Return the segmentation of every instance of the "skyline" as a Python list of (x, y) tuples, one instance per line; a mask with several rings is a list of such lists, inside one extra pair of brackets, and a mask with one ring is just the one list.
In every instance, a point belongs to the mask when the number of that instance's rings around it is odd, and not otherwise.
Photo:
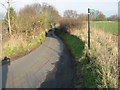
[[(114, 3), (113, 0), (108, 0), (104, 1), (104, 0), (99, 1), (91, 0), (90, 1), (86, 0), (82, 1), (76, 0), (72, 1), (74, 0), (65, 0), (67, 1), (60, 0), (54, 1), (56, 0), (35, 0), (37, 1), (31, 0), (12, 0), (12, 2), (14, 2), (11, 6), (16, 10), (14, 11), (19, 12), (20, 8), (22, 8), (26, 5), (29, 4), (38, 3), (42, 4), (44, 2), (48, 3), (48, 4), (53, 6), (59, 11), (60, 15), (63, 15), (64, 11), (70, 9), (68, 10), (73, 10), (77, 11), (78, 14), (85, 13), (87, 13), (87, 9), (90, 8), (97, 10), (102, 11), (105, 16), (108, 17), (112, 15), (118, 14), (118, 0), (114, 0)], [(0, 13), (4, 13), (5, 15), (6, 11), (4, 7), (0, 5), (0, 11), (1, 9)], [(5, 4), (5, 0), (4, 2), (1, 2)]]

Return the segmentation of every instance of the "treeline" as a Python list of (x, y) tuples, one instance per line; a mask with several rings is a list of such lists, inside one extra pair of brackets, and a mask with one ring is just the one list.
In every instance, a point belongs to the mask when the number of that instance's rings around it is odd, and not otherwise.
[[(20, 10), (17, 14), (14, 9), (14, 8), (11, 7), (10, 10), (10, 19), (11, 29), (12, 34), (17, 33), (24, 33), (26, 36), (36, 34), (34, 33), (42, 32), (38, 30), (46, 30), (46, 31), (50, 29), (51, 27), (51, 25), (56, 25), (54, 24), (58, 22), (59, 19), (61, 23), (61, 18), (58, 12), (53, 6), (49, 5), (46, 3), (41, 4), (37, 3), (34, 4), (30, 5), (26, 5), (24, 8), (20, 9)], [(88, 19), (88, 15), (86, 14), (79, 14), (74, 10), (66, 10), (63, 17), (64, 19), (68, 19), (74, 22), (75, 23), (81, 23), (78, 21), (87, 21)], [(94, 14), (93, 12), (90, 16), (90, 19), (93, 21), (118, 21), (118, 17), (117, 15), (113, 15), (107, 18), (101, 11), (97, 10), (96, 10)], [(6, 29), (3, 31), (8, 32), (6, 31), (10, 32), (8, 26), (8, 12), (7, 12), (3, 22), (3, 29)], [(79, 24), (78, 26), (80, 26)]]
[[(111, 15), (110, 17), (106, 17), (101, 11), (97, 10), (93, 13), (91, 13), (90, 18), (92, 21), (118, 21), (118, 15)], [(73, 18), (80, 18), (86, 21), (88, 20), (88, 15), (86, 14), (79, 14), (74, 10), (66, 10), (64, 13), (64, 17)]]
[[(14, 9), (14, 8), (11, 7), (10, 10), (10, 19), (12, 34), (19, 34), (17, 33), (21, 34), (20, 33), (27, 35), (25, 36), (30, 36), (34, 35), (35, 37), (35, 34), (38, 34), (43, 31), (48, 31), (51, 27), (51, 25), (57, 22), (59, 15), (58, 11), (52, 6), (47, 4), (48, 3), (38, 4), (40, 3), (36, 3), (31, 5), (26, 5), (24, 8), (20, 9), (20, 10), (17, 14)], [(7, 12), (3, 22), (3, 26), (4, 32), (6, 29), (6, 33), (8, 31), (9, 33), (8, 24), (8, 12)]]
[(28, 5), (27, 4), (24, 8), (20, 9), (18, 13), (15, 12), (14, 8), (11, 7), (10, 10), (9, 16), (10, 18), (11, 32), (9, 28), (8, 16), (8, 12), (7, 11), (6, 15), (2, 21), (2, 32), (3, 44), (2, 49), (3, 47), (3, 51), (2, 55), (4, 59), (5, 56), (10, 57), (15, 57), (21, 53), (25, 53), (30, 52), (30, 51), (38, 46), (44, 42), (46, 35), (47, 31), (53, 27), (51, 26), (55, 26), (55, 25), (58, 21), (58, 19), (60, 16), (57, 10), (52, 6), (46, 3), (41, 4), (37, 3), (34, 4)]

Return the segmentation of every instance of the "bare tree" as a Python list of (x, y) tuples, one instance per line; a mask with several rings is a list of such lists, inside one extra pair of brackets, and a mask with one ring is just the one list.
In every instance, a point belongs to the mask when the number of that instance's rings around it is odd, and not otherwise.
[(10, 0), (8, 0), (7, 4), (8, 2), (8, 27), (9, 33), (11, 36), (11, 29), (10, 16)]
[(42, 12), (42, 8), (41, 4), (37, 3), (35, 3), (31, 5), (32, 9), (33, 7), (37, 13), (41, 13)]
[(88, 20), (88, 15), (86, 14), (80, 14), (78, 18), (78, 19), (86, 21)]
[(92, 14), (93, 18), (92, 16), (93, 20), (98, 21), (102, 21), (106, 20), (106, 17), (105, 16), (101, 11), (97, 10)]
[(10, 15), (10, 0), (7, 1), (8, 7), (4, 6), (6, 5), (2, 3), (0, 4), (5, 7), (6, 10), (7, 8), (8, 15), (7, 13), (8, 20), (7, 18), (8, 25), (8, 29), (10, 36), (12, 33), (11, 32), (11, 28)]
[(74, 10), (66, 10), (64, 13), (64, 17), (71, 18), (78, 18), (78, 15), (76, 11)]
[(118, 21), (118, 15), (112, 15), (106, 19), (109, 21)]

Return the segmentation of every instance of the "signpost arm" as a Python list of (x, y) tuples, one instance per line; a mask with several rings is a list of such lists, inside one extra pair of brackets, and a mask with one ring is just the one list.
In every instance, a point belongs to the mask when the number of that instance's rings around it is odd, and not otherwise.
[(90, 49), (90, 12), (89, 11), (90, 9), (88, 7), (88, 49)]

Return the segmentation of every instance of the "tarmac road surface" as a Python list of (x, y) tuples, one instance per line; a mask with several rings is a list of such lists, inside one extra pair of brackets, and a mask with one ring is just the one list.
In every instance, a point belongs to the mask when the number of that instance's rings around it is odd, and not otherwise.
[(73, 70), (72, 57), (71, 57), (69, 52), (66, 48), (62, 41), (55, 35), (53, 31), (50, 31), (48, 34), (46, 39), (44, 43), (38, 48), (33, 51), (27, 55), (23, 56), (23, 57), (11, 62), (11, 63), (3, 65), (2, 68), (2, 87), (5, 88), (68, 88), (73, 87)]

